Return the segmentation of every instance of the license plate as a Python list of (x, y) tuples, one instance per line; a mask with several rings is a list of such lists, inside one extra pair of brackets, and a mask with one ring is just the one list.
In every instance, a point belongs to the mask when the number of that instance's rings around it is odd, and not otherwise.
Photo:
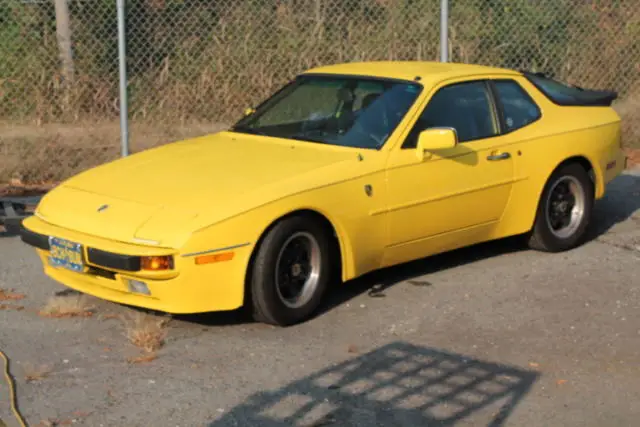
[(50, 240), (50, 253), (49, 260), (51, 265), (55, 267), (68, 269), (77, 272), (82, 272), (84, 268), (82, 245), (59, 238), (52, 237)]

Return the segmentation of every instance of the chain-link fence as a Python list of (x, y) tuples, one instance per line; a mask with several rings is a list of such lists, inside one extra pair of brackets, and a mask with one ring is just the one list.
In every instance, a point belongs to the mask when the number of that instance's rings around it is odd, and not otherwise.
[[(440, 0), (128, 0), (126, 25), (129, 104), (132, 150), (216, 130), (238, 118), (246, 107), (255, 104), (300, 71), (319, 64), (366, 60), (439, 60)], [(0, 182), (12, 176), (24, 180), (58, 180), (85, 168), (116, 157), (119, 153), (118, 53), (116, 0), (0, 0), (0, 173)], [(640, 126), (637, 109), (640, 96), (640, 0), (454, 0), (449, 3), (449, 61), (476, 63), (550, 72), (561, 79), (584, 86), (615, 89), (621, 94), (620, 108)]]

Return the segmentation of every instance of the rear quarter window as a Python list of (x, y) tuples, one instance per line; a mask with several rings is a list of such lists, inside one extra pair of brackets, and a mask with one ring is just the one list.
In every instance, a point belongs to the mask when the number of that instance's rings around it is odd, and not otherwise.
[(523, 88), (515, 80), (499, 80), (493, 82), (495, 90), (502, 113), (506, 133), (525, 127), (541, 118), (541, 112), (538, 106)]

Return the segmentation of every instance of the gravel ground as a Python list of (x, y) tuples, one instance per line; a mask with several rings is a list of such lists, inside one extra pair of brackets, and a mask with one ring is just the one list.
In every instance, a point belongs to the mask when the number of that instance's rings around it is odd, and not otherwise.
[[(137, 426), (266, 426), (429, 426), (433, 425), (492, 426), (637, 426), (640, 415), (640, 206), (640, 171), (621, 176), (610, 186), (608, 196), (597, 204), (591, 241), (579, 248), (562, 254), (546, 254), (520, 249), (512, 239), (489, 243), (386, 270), (344, 285), (333, 293), (323, 312), (311, 322), (285, 329), (250, 323), (237, 314), (180, 317), (170, 320), (166, 342), (154, 361), (132, 364), (127, 361), (141, 352), (126, 339), (124, 323), (112, 314), (135, 313), (131, 309), (94, 299), (95, 315), (86, 318), (54, 319), (37, 315), (50, 297), (64, 288), (44, 277), (33, 251), (14, 237), (0, 238), (0, 287), (27, 295), (23, 300), (1, 302), (25, 308), (0, 310), (0, 348), (8, 354), (16, 380), (20, 407), (30, 425)], [(16, 425), (10, 415), (6, 383), (0, 383), (0, 417), (9, 427)], [(39, 366), (47, 366), (47, 376), (33, 380)]]

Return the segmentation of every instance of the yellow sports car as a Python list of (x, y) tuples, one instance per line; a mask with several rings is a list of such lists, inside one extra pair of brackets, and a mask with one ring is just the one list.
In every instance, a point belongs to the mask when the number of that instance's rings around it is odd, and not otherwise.
[(561, 252), (581, 243), (591, 216), (594, 200), (603, 197), (606, 185), (625, 168), (626, 159), (621, 150), (621, 121), (611, 105), (617, 93), (576, 88), (540, 74), (465, 64), (425, 62), (369, 62), (326, 66), (304, 72), (260, 105), (249, 109), (233, 127), (219, 133), (164, 145), (88, 170), (62, 183), (43, 198), (34, 215), (23, 221), (22, 240), (38, 249), (46, 274), (71, 288), (112, 301), (172, 313), (191, 313), (250, 308), (256, 320), (278, 325), (292, 325), (312, 317), (330, 285), (382, 268), (485, 241), (516, 235), (526, 236), (532, 249)]

